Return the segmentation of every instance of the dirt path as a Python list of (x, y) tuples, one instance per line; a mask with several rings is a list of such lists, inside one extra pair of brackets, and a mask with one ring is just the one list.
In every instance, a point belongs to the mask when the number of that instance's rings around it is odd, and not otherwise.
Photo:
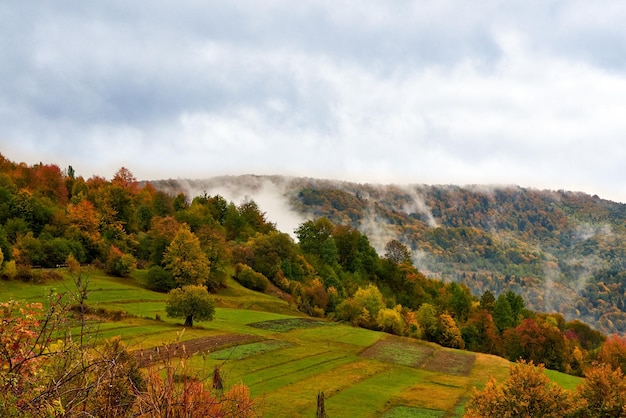
[(262, 338), (258, 336), (246, 334), (225, 334), (216, 336), (197, 338), (188, 340), (159, 347), (155, 347), (147, 349), (137, 350), (133, 352), (138, 361), (140, 367), (145, 367), (164, 360), (168, 358), (177, 358), (185, 356), (190, 356), (202, 352), (215, 351), (224, 348), (248, 343), (261, 340)]

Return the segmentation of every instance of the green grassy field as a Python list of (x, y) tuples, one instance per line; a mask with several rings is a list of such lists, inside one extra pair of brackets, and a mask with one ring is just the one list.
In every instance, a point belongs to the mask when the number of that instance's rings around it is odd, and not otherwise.
[[(272, 296), (250, 291), (233, 281), (228, 281), (228, 288), (216, 295), (216, 314), (213, 321), (200, 323), (192, 329), (184, 329), (178, 320), (167, 318), (165, 312), (165, 295), (147, 290), (141, 286), (142, 272), (129, 279), (112, 278), (97, 272), (90, 272), (87, 302), (92, 309), (109, 312), (120, 311), (124, 313), (119, 320), (89, 321), (88, 328), (90, 338), (99, 339), (121, 336), (133, 350), (148, 349), (181, 340), (189, 344), (197, 344), (206, 355), (196, 355), (192, 361), (207, 371), (219, 365), (227, 384), (244, 383), (261, 403), (261, 411), (265, 417), (282, 417), (315, 416), (317, 395), (321, 391), (325, 393), (327, 415), (333, 417), (462, 417), (464, 404), (471, 395), (474, 387), (481, 388), (490, 375), (503, 380), (508, 374), (509, 362), (499, 357), (442, 348), (434, 344), (305, 317), (286, 302)], [(43, 301), (51, 291), (68, 292), (73, 289), (73, 281), (68, 276), (62, 281), (40, 284), (0, 281), (0, 301), (10, 300)], [(573, 389), (581, 379), (548, 370), (548, 376), (566, 389)], [(213, 348), (206, 343), (218, 340), (222, 342)]]

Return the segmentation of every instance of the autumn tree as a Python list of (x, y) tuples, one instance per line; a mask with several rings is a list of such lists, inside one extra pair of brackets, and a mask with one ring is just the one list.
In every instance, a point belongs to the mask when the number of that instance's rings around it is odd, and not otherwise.
[(464, 342), (459, 329), (453, 318), (448, 314), (443, 314), (439, 315), (437, 323), (437, 329), (436, 342), (445, 347), (455, 348), (460, 349), (464, 349)]
[(203, 225), (195, 232), (200, 241), (201, 248), (206, 255), (210, 266), (210, 272), (207, 282), (208, 288), (217, 288), (225, 284), (228, 268), (232, 262), (232, 256), (230, 248), (227, 244), (225, 234), (222, 227), (218, 225), (214, 227), (207, 225)]
[(475, 391), (466, 408), (465, 417), (472, 418), (513, 417), (528, 418), (532, 417), (555, 418), (561, 418), (568, 415), (572, 409), (572, 400), (569, 394), (550, 380), (544, 373), (544, 369), (542, 365), (535, 366), (533, 362), (527, 363), (522, 361), (510, 367), (510, 377), (502, 383), (498, 384), (492, 376), (482, 391)]
[(501, 337), (490, 313), (483, 309), (472, 314), (461, 330), (461, 331), (467, 350), (492, 354), (501, 355), (503, 350)]
[(399, 305), (393, 309), (389, 308), (383, 308), (379, 310), (376, 320), (380, 330), (397, 335), (402, 335), (403, 331), (405, 327), (404, 319), (402, 315), (402, 307)]
[(296, 265), (297, 248), (293, 240), (288, 234), (276, 231), (273, 231), (267, 234), (258, 234), (253, 240), (249, 241), (249, 246), (253, 254), (253, 262), (251, 266), (257, 271), (263, 274), (272, 281), (277, 284), (277, 275), (286, 273), (290, 278), (294, 278), (293, 269)]
[(187, 225), (183, 224), (178, 231), (176, 235), (165, 251), (164, 258), (165, 268), (170, 271), (176, 281), (179, 285), (200, 284), (204, 284), (210, 272), (209, 263), (205, 254), (201, 248), (199, 239), (191, 231)]
[(337, 308), (337, 314), (339, 319), (346, 320), (362, 326), (373, 328), (377, 326), (376, 321), (379, 311), (385, 306), (382, 294), (376, 286), (371, 284), (364, 288), (359, 287), (354, 296), (346, 299)]
[(270, 283), (268, 279), (261, 273), (257, 272), (250, 267), (246, 265), (242, 264), (237, 264), (235, 267), (235, 279), (246, 288), (262, 292), (266, 290)]
[(149, 259), (154, 265), (164, 265), (163, 261), (163, 257), (167, 248), (170, 244), (182, 226), (173, 216), (154, 216), (151, 221), (151, 227), (147, 235), (144, 236), (140, 244), (140, 248), (144, 253), (144, 259)]
[(506, 330), (503, 335), (504, 345), (507, 357), (513, 362), (521, 358), (526, 360), (544, 364), (548, 368), (560, 371), (565, 371), (568, 363), (568, 355), (566, 342), (564, 336), (557, 327), (545, 321), (526, 318), (519, 326)]
[(603, 345), (598, 355), (598, 360), (601, 362), (609, 365), (615, 369), (620, 368), (623, 373), (626, 368), (626, 338), (615, 335), (610, 335)]
[(125, 167), (121, 167), (114, 175), (111, 181), (111, 184), (122, 188), (131, 194), (136, 194), (139, 192), (137, 179), (130, 170)]
[(576, 395), (581, 401), (572, 417), (623, 417), (626, 412), (626, 380), (622, 371), (619, 367), (615, 369), (608, 364), (597, 363), (591, 368), (586, 371), (584, 382), (576, 388)]
[(105, 270), (108, 274), (119, 277), (128, 277), (135, 268), (136, 266), (136, 261), (132, 255), (123, 253), (116, 247), (112, 245), (109, 250), (109, 252), (105, 266)]
[(166, 310), (168, 317), (177, 318), (185, 318), (184, 326), (193, 327), (193, 323), (194, 319), (198, 321), (208, 321), (212, 320), (215, 312), (214, 303), (212, 298), (205, 287), (201, 285), (186, 285), (181, 288), (174, 289), (169, 292), (166, 304)]

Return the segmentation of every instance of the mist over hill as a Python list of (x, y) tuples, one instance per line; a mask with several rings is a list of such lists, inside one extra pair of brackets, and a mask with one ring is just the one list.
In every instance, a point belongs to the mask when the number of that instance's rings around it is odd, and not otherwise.
[(292, 234), (300, 222), (324, 216), (336, 224), (352, 225), (367, 235), (374, 247), (381, 254), (386, 243), (394, 238), (411, 248), (414, 264), (427, 276), (464, 283), (478, 296), (488, 289), (497, 295), (510, 289), (523, 295), (530, 308), (541, 311), (562, 313), (567, 319), (580, 319), (605, 332), (626, 333), (626, 295), (624, 284), (626, 277), (626, 205), (577, 192), (537, 190), (514, 186), (390, 185), (362, 184), (305, 178), (245, 175), (221, 177), (199, 180), (166, 180), (151, 182), (158, 189), (172, 193), (182, 192), (191, 197), (204, 193), (211, 195), (219, 194), (231, 201), (254, 200), (280, 230)]

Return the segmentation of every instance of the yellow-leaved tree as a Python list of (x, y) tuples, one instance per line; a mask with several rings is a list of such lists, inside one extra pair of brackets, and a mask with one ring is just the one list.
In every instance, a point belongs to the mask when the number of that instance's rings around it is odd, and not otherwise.
[(165, 268), (170, 271), (176, 282), (179, 286), (188, 285), (200, 285), (205, 283), (210, 273), (209, 261), (206, 255), (201, 248), (200, 241), (196, 235), (192, 232), (187, 224), (183, 224), (165, 251), (164, 260)]

